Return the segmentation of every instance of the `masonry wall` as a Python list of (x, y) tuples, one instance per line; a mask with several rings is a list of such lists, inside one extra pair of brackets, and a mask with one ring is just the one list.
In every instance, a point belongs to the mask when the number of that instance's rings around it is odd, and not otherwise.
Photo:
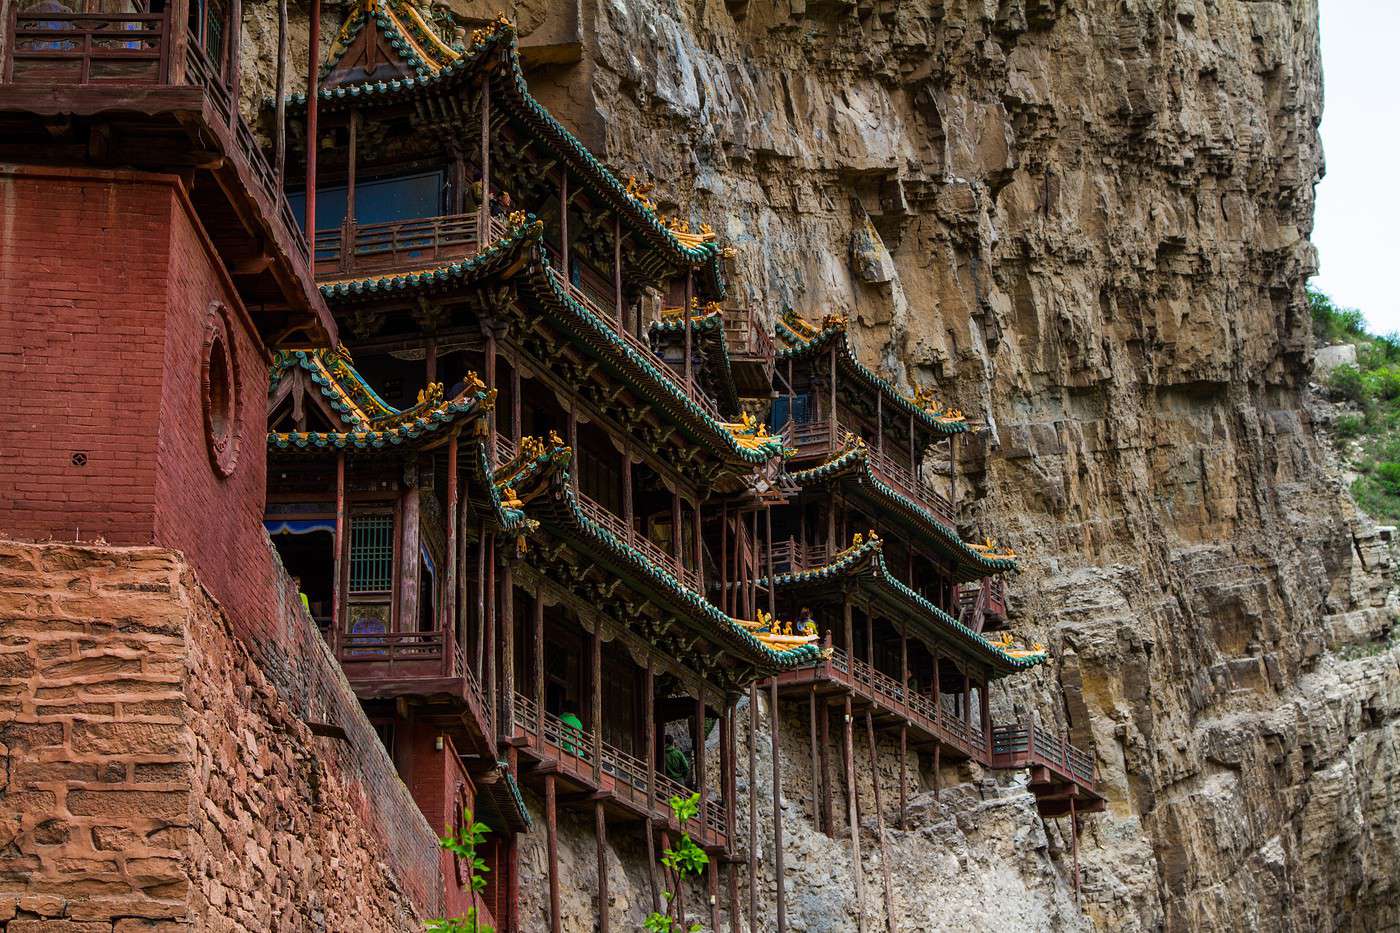
[[(272, 610), (266, 589), (253, 584), (271, 573), (261, 528), (265, 486), (266, 359), (264, 351), (176, 175), (0, 165), (0, 380), (22, 441), (0, 447), (0, 534), (30, 540), (100, 540), (123, 545), (159, 544), (184, 550), (240, 628), (254, 638), (266, 635)], [(239, 438), (238, 455), (228, 476), (215, 469), (205, 438), (202, 382), (203, 344), (214, 318), (222, 319), (236, 379), (233, 434)]]
[(165, 549), (40, 545), (0, 542), (0, 747), (10, 775), (0, 802), (0, 930), (10, 933), (39, 931), (413, 929), (442, 910), (437, 839), (414, 803), (309, 619), (299, 612), (284, 579), (274, 580), (284, 632), (295, 632), (276, 648), (285, 662), (271, 666), (244, 645), (178, 554)]

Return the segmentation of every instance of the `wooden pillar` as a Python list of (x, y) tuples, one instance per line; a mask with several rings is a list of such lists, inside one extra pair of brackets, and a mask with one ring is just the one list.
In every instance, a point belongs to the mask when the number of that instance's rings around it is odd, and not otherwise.
[(346, 454), (342, 451), (337, 454), (336, 469), (336, 528), (334, 538), (332, 629), (332, 645), (338, 651), (342, 638), (342, 631), (346, 626), (344, 603), (347, 595), (343, 580), (343, 574), (346, 569), (344, 556), (349, 537), (347, 500), (346, 495)]
[(883, 456), (884, 451), (883, 444), (883, 392), (881, 391), (876, 393), (877, 411), (877, 443), (876, 448), (879, 455)]
[(810, 689), (809, 696), (809, 734), (811, 747), (812, 781), (813, 794), (812, 801), (812, 820), (819, 830), (822, 826), (820, 801), (823, 794), (823, 787), (819, 760), (817, 714), (818, 701), (817, 694), (817, 689), (814, 683)]
[[(1075, 797), (1070, 796), (1070, 812), (1072, 843), (1073, 877), (1074, 892), (1077, 907), (1080, 903), (1080, 873), (1078, 855), (1078, 828), (1077, 809)], [(1076, 787), (1073, 793), (1077, 793)]]
[(475, 583), (477, 596), (475, 663), (475, 672), (480, 684), (484, 678), (485, 674), (484, 646), (486, 641), (485, 628), (487, 597), (487, 565), (488, 535), (486, 523), (483, 519), (479, 526), (477, 554), (477, 570)]
[(865, 714), (866, 730), (875, 801), (875, 810), (878, 838), (880, 849), (886, 922), (888, 933), (896, 933), (896, 921), (894, 913), (892, 882), (889, 864), (889, 854), (884, 828), (882, 799), (872, 715), (868, 708)]
[(729, 590), (729, 574), (728, 561), (729, 539), (728, 531), (729, 513), (727, 504), (721, 506), (720, 527), (720, 551), (718, 564), (720, 575), (720, 607), (722, 612), (733, 617), (736, 613), (732, 604), (732, 599)]
[(712, 857), (706, 864), (706, 872), (710, 920), (710, 929), (716, 933), (720, 931), (718, 897), (719, 893), (717, 859)]
[(458, 495), (459, 429), (454, 431), (448, 443), (447, 458), (447, 517), (448, 521), (444, 578), (444, 598), (438, 625), (443, 632), (444, 656), (447, 676), (460, 676), (460, 672), (451, 671), (453, 653), (447, 648), (449, 636), (455, 638), (453, 623), (455, 616), (457, 572), (458, 528)]
[(630, 456), (625, 448), (621, 455), (621, 465), (623, 484), (623, 516), (629, 535), (633, 534), (634, 526), (634, 498), (632, 468)]
[[(316, 206), (316, 168), (318, 144), (318, 123), (319, 101), (318, 75), (319, 71), (321, 0), (310, 0), (308, 15), (309, 27), (309, 40), (307, 68), (306, 154), (305, 209), (304, 215), (306, 239), (313, 259), (315, 252)], [(180, 35), (186, 33), (179, 20), (172, 22), (172, 29)]]
[(956, 522), (957, 507), (957, 434), (949, 435), (949, 454), (950, 472), (949, 505), (952, 516)]
[(855, 660), (853, 637), (853, 599), (851, 594), (848, 592), (843, 595), (843, 623), (844, 647), (848, 657), (851, 661)]
[(942, 744), (939, 742), (934, 745), (934, 762), (933, 767), (935, 800), (939, 799), (941, 788), (941, 750)]
[(513, 365), (511, 379), (512, 398), (511, 421), (511, 436), (518, 449), (520, 440), (522, 436), (522, 382), (519, 365)]
[(653, 912), (661, 912), (662, 908), (658, 876), (657, 860), (655, 850), (655, 828), (651, 817), (644, 818), (643, 826), (645, 835), (646, 854)]
[(693, 361), (692, 354), (693, 344), (691, 307), (693, 291), (693, 272), (687, 269), (684, 299), (683, 315), (684, 333), (684, 377), (687, 393), (693, 394)]
[(740, 915), (737, 866), (731, 857), (737, 848), (735, 838), (736, 825), (737, 762), (735, 702), (731, 697), (726, 697), (722, 722), (727, 727), (722, 740), (722, 775), (725, 812), (726, 840), (726, 855), (730, 857), (726, 873), (728, 892), (728, 905), (731, 933), (740, 933)]
[[(645, 758), (647, 769), (647, 805), (649, 810), (656, 807), (656, 756), (655, 686), (653, 661), (648, 654), (644, 677), (644, 692)], [(648, 860), (653, 910), (659, 912), (661, 908), (654, 844), (654, 829), (652, 820), (649, 815), (645, 822)]]
[(700, 501), (697, 497), (694, 503), (693, 519), (694, 523), (693, 528), (696, 589), (703, 594), (705, 590), (703, 551), (702, 516)]
[(348, 238), (342, 241), (341, 248), (342, 262), (347, 261), (353, 253), (354, 240), (353, 236), (356, 223), (356, 199), (357, 162), (360, 115), (359, 109), (352, 109), (349, 118), (349, 133), (347, 161), (347, 181), (344, 223)]
[(536, 583), (533, 612), (534, 677), (533, 694), (536, 706), (535, 734), (542, 747), (544, 738), (545, 684), (544, 659), (544, 610), (543, 585)]
[(569, 197), (568, 174), (567, 169), (561, 170), (560, 191), (560, 225), (561, 265), (560, 274), (567, 286), (572, 286), (572, 278), (570, 270), (570, 258), (568, 212)]
[[(830, 745), (830, 708), (823, 702), (819, 719), (820, 733), (819, 742), (821, 785), (824, 791), (821, 797), (821, 825), (823, 830), (829, 837), (834, 835), (833, 791), (832, 787), (829, 745)], [(827, 640), (829, 645), (830, 634), (828, 630)]]
[(492, 532), (486, 538), (486, 573), (485, 596), (486, 609), (484, 633), (485, 646), (484, 651), (485, 667), (483, 673), (483, 688), (487, 705), (487, 722), (494, 725), (497, 721), (496, 666), (496, 652), (497, 636), (496, 631), (498, 596), (496, 585), (496, 536)]
[(402, 517), (400, 541), (401, 547), (399, 556), (398, 631), (416, 630), (419, 604), (420, 536), (420, 505), (418, 488), (412, 486), (401, 495), (401, 511)]
[(225, 43), (228, 49), (226, 61), (227, 84), (231, 102), (229, 118), (229, 129), (235, 128), (240, 116), (241, 70), (239, 51), (242, 38), (242, 0), (231, 0), (229, 12), (229, 24), (226, 33)]
[(692, 745), (695, 788), (699, 795), (699, 841), (703, 844), (708, 840), (708, 822), (706, 818), (706, 811), (708, 800), (707, 772), (705, 757), (705, 723), (704, 682), (698, 683), (693, 718), (693, 738)]
[(578, 434), (578, 420), (576, 406), (571, 398), (568, 414), (568, 442), (573, 453), (574, 461), (574, 467), (569, 470), (573, 487), (576, 493), (579, 486), (579, 471), (576, 466), (579, 461)]
[(912, 412), (909, 417), (910, 439), (910, 478), (917, 486), (918, 474), (918, 466), (916, 452), (915, 418)]
[(287, 69), (288, 49), (288, 0), (278, 0), (277, 7), (278, 24), (277, 41), (277, 57), (275, 83), (275, 95), (274, 160), (277, 183), (279, 190), (285, 187)]
[(843, 700), (844, 721), (843, 754), (844, 773), (846, 788), (852, 867), (857, 901), (858, 929), (862, 933), (866, 930), (866, 913), (859, 831), (858, 792), (854, 771), (853, 752), (853, 719), (850, 695), (846, 694)]
[(590, 727), (593, 733), (592, 763), (593, 767), (593, 780), (596, 786), (601, 780), (602, 736), (603, 726), (601, 658), (602, 654), (601, 619), (595, 616), (592, 641), (591, 666)]
[(547, 773), (544, 778), (545, 792), (545, 813), (547, 840), (550, 933), (560, 933), (561, 929), (559, 880), (557, 822), (556, 776), (552, 773)]
[(614, 274), (615, 312), (620, 325), (625, 329), (627, 325), (623, 319), (624, 309), (622, 281), (622, 253), (621, 248), (622, 236), (620, 218), (620, 214), (614, 212)]
[(678, 570), (683, 566), (682, 538), (681, 527), (682, 516), (681, 501), (679, 491), (673, 491), (672, 498), (672, 554), (676, 561)]
[(490, 141), (491, 84), (489, 76), (483, 83), (481, 107), (480, 158), (481, 180), (481, 201), (478, 207), (479, 214), (478, 221), (479, 228), (478, 241), (480, 250), (490, 239), (491, 195)]
[(757, 698), (758, 694), (756, 683), (751, 683), (749, 695), (748, 778), (749, 793), (748, 874), (748, 901), (750, 930), (757, 930), (758, 926), (756, 876), (757, 856), (757, 813), (756, 748), (758, 721)]
[[(485, 382), (488, 388), (497, 390), (497, 348), (497, 341), (494, 327), (488, 326), (485, 336)], [(498, 426), (494, 405), (487, 413), (488, 438), (487, 446), (492, 465), (497, 462), (497, 445), (496, 441)]]
[(777, 677), (770, 677), (770, 693), (771, 748), (773, 765), (773, 778), (772, 783), (775, 862), (777, 927), (778, 933), (786, 933), (785, 877), (783, 839), (783, 825), (781, 803), (780, 731)]
[(608, 871), (606, 861), (607, 831), (604, 803), (599, 800), (594, 802), (597, 879), (597, 930), (601, 933), (609, 933), (610, 928), (608, 882)]
[(837, 423), (837, 367), (836, 344), (833, 340), (829, 354), (829, 406), (828, 417), (830, 446), (834, 449), (839, 442)]
[(981, 727), (983, 732), (983, 742), (986, 756), (989, 763), (992, 755), (992, 725), (990, 715), (989, 692), (989, 681), (985, 675), (980, 685), (980, 694), (979, 698)]
[(503, 561), (501, 569), (501, 599), (500, 622), (501, 631), (500, 688), (498, 708), (499, 718), (497, 725), (498, 735), (513, 737), (515, 727), (514, 712), (515, 686), (514, 651), (515, 631), (513, 569), (512, 562), (508, 559)]
[(774, 621), (776, 625), (776, 585), (774, 577), (772, 530), (772, 507), (765, 507), (764, 511), (765, 517), (765, 534), (766, 538), (765, 545), (766, 577), (768, 585), (768, 612), (774, 617)]
[[(907, 715), (900, 727), (899, 794), (899, 828), (903, 830), (907, 829), (907, 743), (908, 721)], [(909, 694), (909, 675), (907, 625), (901, 624), (900, 633), (901, 681), (901, 694), (906, 710), (912, 707)]]

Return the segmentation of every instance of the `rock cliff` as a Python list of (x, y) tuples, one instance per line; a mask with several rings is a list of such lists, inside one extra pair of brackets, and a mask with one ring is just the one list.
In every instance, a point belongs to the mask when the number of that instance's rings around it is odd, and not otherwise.
[[(1302, 287), (1315, 262), (1308, 236), (1322, 157), (1316, 130), (1322, 103), (1315, 0), (724, 0), (677, 5), (667, 0), (529, 0), (506, 10), (537, 49), (531, 89), (621, 173), (655, 181), (662, 210), (710, 223), (735, 250), (731, 280), (738, 304), (848, 315), (864, 358), (906, 388), (922, 383), (988, 425), (963, 460), (965, 533), (994, 534), (1023, 554), (1025, 570), (1014, 582), (1014, 627), (1052, 647), (1054, 663), (994, 691), (997, 715), (1034, 713), (1096, 753), (1110, 796), (1108, 813), (1084, 820), (1082, 912), (1073, 903), (1065, 822), (1041, 824), (1027, 796), (1002, 778), (949, 771), (936, 801), (926, 758), (907, 830), (887, 829), (901, 929), (1376, 929), (1400, 925), (1396, 835), (1400, 822), (1400, 651), (1394, 642), (1391, 550), (1338, 484), (1309, 402), (1310, 328)], [(792, 929), (856, 928), (849, 847), (811, 831), (799, 721), (791, 721), (783, 767)], [(649, 897), (639, 853), (617, 849), (625, 868), (611, 884), (616, 922), (634, 928)], [(568, 871), (571, 929), (587, 929), (592, 840), (577, 826), (577, 871)], [(760, 741), (761, 900), (771, 904), (770, 759)], [(883, 912), (873, 818), (868, 812), (864, 876), (871, 929)], [(527, 897), (543, 861), (527, 846), (520, 870)], [(452, 0), (458, 15), (486, 19), (497, 4)], [(884, 748), (879, 769), (890, 788), (892, 751)]]

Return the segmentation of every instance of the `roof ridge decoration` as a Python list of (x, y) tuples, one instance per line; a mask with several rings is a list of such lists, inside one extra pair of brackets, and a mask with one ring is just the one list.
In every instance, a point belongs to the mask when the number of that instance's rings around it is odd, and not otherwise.
[[(789, 650), (796, 647), (817, 642), (820, 637), (815, 622), (809, 619), (797, 622), (789, 621), (784, 623), (776, 619), (770, 614), (759, 608), (756, 620), (733, 619), (736, 623), (747, 630), (766, 645), (776, 651)], [(794, 632), (794, 624), (798, 625), (798, 630)]]
[[(329, 104), (348, 101), (368, 102), (421, 93), (475, 74), (492, 53), (504, 57), (505, 68), (489, 68), (491, 77), (503, 76), (510, 92), (505, 103), (516, 108), (522, 121), (552, 144), (577, 173), (592, 178), (595, 187), (613, 207), (630, 213), (635, 223), (650, 234), (652, 241), (671, 253), (675, 262), (706, 268), (708, 291), (721, 298), (726, 290), (718, 261), (730, 251), (718, 244), (713, 229), (703, 223), (693, 232), (687, 219), (661, 216), (648, 193), (651, 189), (630, 178), (626, 184), (531, 95), (520, 63), (515, 26), (502, 14), (496, 20), (471, 32), (469, 44), (435, 69), (428, 59), (419, 59), (416, 76), (399, 79), (348, 82), (318, 89), (318, 99)], [(407, 0), (380, 0), (380, 7), (398, 10), (408, 6)], [(295, 106), (305, 106), (306, 93), (289, 94), (288, 103)], [(409, 48), (401, 32), (400, 41)]]
[[(1011, 670), (1026, 669), (1049, 660), (1049, 654), (1043, 645), (1038, 644), (1029, 650), (1012, 645), (1010, 650), (971, 629), (905, 584), (890, 572), (884, 560), (882, 539), (872, 530), (864, 537), (858, 532), (853, 537), (852, 544), (835, 555), (825, 565), (805, 570), (774, 575), (773, 583), (779, 586), (818, 582), (859, 571), (863, 567), (868, 568), (874, 578), (888, 586), (902, 598), (960, 637), (976, 650), (984, 651), (1001, 661)], [(758, 580), (758, 586), (768, 586), (768, 578)]]
[(861, 479), (886, 497), (895, 501), (929, 526), (943, 542), (956, 549), (973, 565), (989, 572), (1019, 572), (1017, 553), (1010, 548), (998, 546), (992, 538), (987, 538), (985, 544), (974, 544), (963, 540), (954, 528), (950, 527), (922, 505), (885, 483), (869, 468), (867, 443), (861, 438), (848, 433), (844, 449), (823, 464), (790, 473), (790, 478), (799, 485), (827, 479), (858, 463), (863, 473)]
[(813, 355), (835, 343), (842, 363), (878, 391), (917, 418), (930, 430), (943, 434), (963, 433), (972, 429), (962, 411), (945, 405), (934, 396), (932, 389), (917, 386), (913, 396), (905, 395), (892, 383), (860, 362), (849, 344), (847, 317), (837, 314), (827, 314), (819, 328), (799, 316), (793, 308), (785, 308), (775, 325), (775, 335), (782, 346), (777, 350), (776, 360), (795, 359)]
[(787, 450), (784, 445), (782, 436), (770, 434), (765, 423), (756, 419), (749, 411), (743, 411), (739, 422), (721, 422), (722, 426), (743, 449), (766, 452), (769, 457), (778, 456), (786, 456)]
[(487, 389), (477, 380), (474, 385), (468, 384), (457, 396), (416, 410), (411, 420), (400, 419), (386, 423), (384, 427), (341, 432), (270, 432), (267, 436), (270, 451), (358, 450), (366, 451), (389, 449), (439, 433), (461, 421), (472, 420), (478, 433), (485, 428), (484, 416), (495, 406), (496, 389)]
[[(320, 81), (325, 81), (339, 64), (366, 26), (373, 21), (391, 49), (401, 57), (403, 68), (422, 78), (437, 74), (449, 65), (462, 57), (464, 51), (460, 45), (449, 44), (409, 0), (358, 0), (336, 34), (319, 74)], [(451, 18), (451, 12), (444, 10), (444, 15)]]

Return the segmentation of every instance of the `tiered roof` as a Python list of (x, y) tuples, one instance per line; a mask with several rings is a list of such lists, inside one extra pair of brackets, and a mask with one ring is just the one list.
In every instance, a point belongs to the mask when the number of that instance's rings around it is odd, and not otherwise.
[[(883, 541), (873, 532), (867, 537), (856, 535), (852, 545), (820, 567), (774, 575), (774, 583), (779, 589), (797, 591), (824, 589), (842, 589), (851, 582), (861, 586), (907, 621), (917, 626), (932, 640), (949, 642), (972, 659), (989, 664), (999, 677), (1027, 669), (1048, 660), (1047, 652), (1018, 649), (1006, 642), (994, 643), (961, 623), (901, 581), (890, 572), (883, 558)], [(769, 585), (765, 577), (757, 583), (761, 587)]]
[(970, 544), (962, 540), (955, 529), (947, 525), (921, 504), (882, 481), (869, 466), (867, 445), (860, 438), (849, 438), (845, 449), (826, 462), (811, 468), (790, 472), (791, 480), (805, 488), (820, 488), (839, 483), (849, 483), (872, 500), (874, 514), (892, 518), (951, 559), (955, 582), (966, 582), (997, 573), (1018, 571), (1015, 552), (990, 546)]
[[(622, 182), (530, 94), (521, 66), (516, 30), (504, 16), (471, 34), (468, 47), (451, 46), (404, 0), (359, 0), (338, 35), (324, 73), (328, 74), (364, 28), (376, 28), (403, 62), (400, 70), (413, 73), (400, 78), (342, 83), (318, 89), (319, 107), (327, 112), (346, 107), (387, 106), (470, 88), (484, 76), (491, 86), (493, 104), (501, 106), (512, 121), (545, 146), (554, 157), (580, 178), (590, 194), (619, 213), (630, 230), (644, 238), (657, 262), (675, 268), (699, 268), (699, 289), (710, 298), (724, 297), (724, 283), (720, 265), (722, 249), (707, 229), (692, 233), (687, 220), (662, 218), (644, 191), (632, 181)], [(293, 94), (288, 101), (294, 107), (305, 108), (306, 94)]]
[[(702, 308), (694, 308), (689, 320), (694, 346), (704, 358), (708, 372), (712, 375), (712, 389), (720, 410), (727, 414), (737, 414), (742, 408), (733, 374), (728, 345), (724, 328), (723, 310), (717, 302), (710, 302)], [(684, 338), (686, 323), (684, 308), (664, 308), (661, 320), (652, 322), (649, 328), (654, 347), (663, 341)]]

